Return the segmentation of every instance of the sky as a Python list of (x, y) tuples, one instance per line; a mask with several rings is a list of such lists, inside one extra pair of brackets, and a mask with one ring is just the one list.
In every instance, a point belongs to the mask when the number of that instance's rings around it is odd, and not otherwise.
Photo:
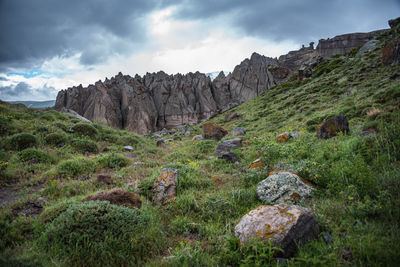
[(100, 80), (113, 77), (120, 72), (133, 76), (162, 70), (169, 74), (195, 72), (232, 71), (235, 66), (254, 52), (272, 57), (278, 57), (313, 41), (317, 44), (319, 39), (332, 37), (336, 35), (355, 32), (367, 32), (388, 27), (387, 20), (400, 16), (400, 0), (216, 0), (70, 0), (0, 0), (0, 99), (8, 101), (19, 100), (47, 100), (56, 99), (57, 91), (81, 84), (86, 86)]

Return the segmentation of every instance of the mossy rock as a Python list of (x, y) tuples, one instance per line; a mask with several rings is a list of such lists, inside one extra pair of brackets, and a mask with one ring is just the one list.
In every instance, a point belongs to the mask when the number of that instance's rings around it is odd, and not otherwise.
[(88, 136), (92, 138), (97, 136), (98, 134), (98, 130), (93, 126), (89, 124), (85, 123), (76, 123), (72, 128), (73, 132), (76, 133), (81, 136)]

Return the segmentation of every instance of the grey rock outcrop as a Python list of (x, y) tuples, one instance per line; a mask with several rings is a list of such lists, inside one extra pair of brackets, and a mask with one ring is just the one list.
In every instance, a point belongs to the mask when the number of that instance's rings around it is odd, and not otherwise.
[(241, 145), (242, 140), (239, 138), (233, 138), (235, 139), (226, 140), (219, 144), (216, 148), (215, 154), (220, 158), (224, 159), (233, 163), (239, 160), (237, 158), (236, 155), (230, 150), (232, 149), (240, 147)]

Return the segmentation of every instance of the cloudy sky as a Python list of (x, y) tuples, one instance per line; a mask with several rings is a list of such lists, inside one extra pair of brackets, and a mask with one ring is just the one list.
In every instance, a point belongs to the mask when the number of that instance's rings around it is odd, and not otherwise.
[(68, 87), (81, 84), (86, 85), (115, 75), (119, 72), (132, 75), (162, 70), (168, 73), (209, 72), (223, 70), (230, 71), (253, 52), (275, 57), (299, 48), (304, 44), (341, 34), (355, 32), (365, 32), (388, 27), (386, 20), (400, 16), (400, 0), (216, 0), (112, 0), (0, 0), (0, 100), (46, 100), (55, 99), (57, 92)]

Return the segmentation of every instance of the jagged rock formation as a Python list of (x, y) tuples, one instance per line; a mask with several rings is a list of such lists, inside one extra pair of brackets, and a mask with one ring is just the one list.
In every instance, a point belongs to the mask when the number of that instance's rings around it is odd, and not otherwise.
[(323, 39), (319, 40), (319, 43), (316, 50), (317, 50), (318, 54), (324, 58), (328, 58), (338, 54), (345, 55), (349, 53), (353, 48), (359, 47), (363, 45), (367, 42), (373, 39), (383, 31), (382, 30), (375, 31), (367, 33), (355, 33), (340, 35), (333, 38)]
[(308, 46), (279, 57), (279, 59), (267, 57), (254, 53), (235, 67), (234, 71), (226, 76), (222, 71), (213, 81), (206, 75), (198, 72), (194, 73), (169, 75), (161, 71), (157, 73), (148, 73), (142, 77), (138, 75), (134, 77), (120, 73), (116, 76), (103, 82), (99, 81), (85, 88), (81, 85), (60, 91), (56, 99), (55, 109), (59, 110), (66, 109), (72, 110), (93, 122), (134, 131), (140, 134), (145, 134), (166, 128), (172, 128), (180, 125), (196, 123), (208, 119), (213, 115), (231, 108), (256, 97), (270, 88), (285, 81), (294, 74), (299, 73), (300, 79), (309, 77), (313, 72), (309, 71), (324, 58), (337, 54), (345, 54), (375, 37), (380, 31), (368, 33), (361, 33), (341, 35), (330, 39), (320, 41), (316, 50), (313, 43)]

